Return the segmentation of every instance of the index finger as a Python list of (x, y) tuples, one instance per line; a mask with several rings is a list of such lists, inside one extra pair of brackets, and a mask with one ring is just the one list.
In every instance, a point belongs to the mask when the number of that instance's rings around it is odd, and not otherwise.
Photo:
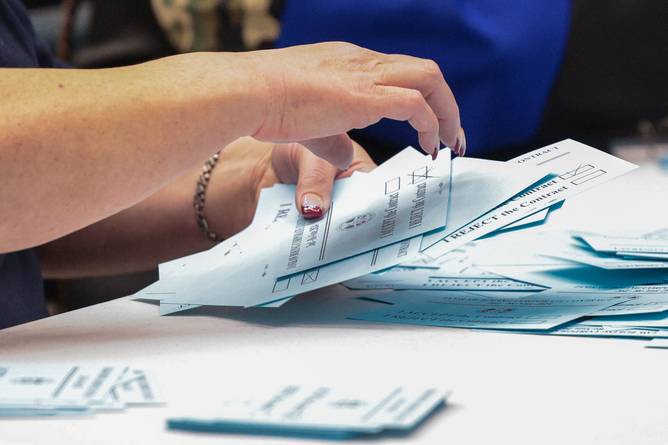
[(438, 64), (432, 60), (425, 59), (404, 55), (387, 55), (379, 68), (383, 71), (380, 76), (380, 81), (383, 85), (414, 89), (420, 91), (435, 114), (439, 123), (439, 134), (443, 143), (453, 149), (461, 144), (460, 138), (461, 122), (459, 109), (453, 93), (446, 81)]

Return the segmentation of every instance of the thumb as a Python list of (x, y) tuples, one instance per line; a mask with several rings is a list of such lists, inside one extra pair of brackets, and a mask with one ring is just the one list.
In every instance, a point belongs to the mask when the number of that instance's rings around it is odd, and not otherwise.
[(297, 207), (305, 218), (313, 219), (321, 217), (330, 207), (333, 182), (338, 172), (337, 168), (328, 162), (318, 157), (308, 150), (302, 150), (299, 157), (298, 166), (298, 177), (295, 196)]
[(302, 141), (300, 143), (317, 156), (327, 161), (342, 170), (346, 170), (350, 165), (353, 159), (354, 151), (351, 138), (345, 133), (338, 135)]

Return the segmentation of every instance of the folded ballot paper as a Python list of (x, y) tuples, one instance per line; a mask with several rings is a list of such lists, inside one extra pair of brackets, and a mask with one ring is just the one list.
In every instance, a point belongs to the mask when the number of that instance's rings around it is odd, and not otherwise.
[(129, 406), (141, 406), (160, 405), (155, 382), (151, 375), (145, 371), (124, 366), (39, 364), (0, 364), (0, 417), (76, 415), (86, 415), (104, 411), (120, 411)]
[(274, 435), (334, 439), (345, 439), (375, 435), (385, 432), (408, 433), (422, 422), (435, 410), (444, 405), (446, 393), (439, 389), (428, 387), (405, 387), (370, 385), (344, 386), (307, 385), (297, 384), (267, 387), (256, 387), (236, 394), (224, 391), (224, 399), (198, 407), (181, 416), (170, 418), (167, 425), (171, 429), (242, 434)]
[[(160, 300), (160, 313), (164, 315), (203, 305), (276, 307), (298, 294), (344, 281), (353, 288), (379, 288), (378, 275), (400, 284), (396, 289), (421, 288), (482, 291), (498, 289), (531, 292), (543, 290), (548, 286), (473, 267), (459, 274), (455, 262), (448, 263), (448, 258), (471, 241), (499, 233), (521, 233), (523, 228), (539, 225), (567, 198), (634, 169), (634, 165), (573, 140), (565, 140), (505, 162), (466, 158), (451, 160), (445, 151), (434, 161), (409, 147), (368, 174), (360, 173), (335, 182), (331, 209), (321, 220), (313, 221), (302, 219), (294, 207), (294, 186), (281, 184), (262, 191), (254, 219), (247, 229), (209, 250), (160, 265), (160, 280), (139, 292), (136, 298)], [(379, 272), (376, 277), (355, 279)]]

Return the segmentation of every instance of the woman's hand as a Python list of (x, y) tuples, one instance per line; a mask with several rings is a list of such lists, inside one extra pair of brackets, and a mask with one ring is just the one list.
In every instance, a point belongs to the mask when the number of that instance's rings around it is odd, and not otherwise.
[(251, 60), (250, 69), (255, 75), (260, 74), (263, 81), (256, 84), (267, 105), (262, 123), (253, 135), (256, 139), (275, 142), (295, 141), (301, 143), (314, 153), (342, 169), (347, 169), (353, 159), (354, 149), (346, 131), (355, 128), (364, 128), (385, 118), (409, 122), (418, 131), (421, 148), (435, 157), (441, 141), (460, 155), (465, 151), (465, 137), (461, 128), (458, 105), (437, 64), (433, 61), (402, 55), (387, 55), (342, 42), (319, 43), (276, 50), (250, 52), (243, 56)]
[(261, 142), (251, 138), (242, 138), (226, 147), (221, 151), (219, 163), (213, 173), (208, 191), (206, 214), (212, 229), (225, 239), (246, 227), (252, 220), (261, 189), (272, 186), (277, 183), (297, 183), (295, 200), (297, 207), (306, 218), (318, 218), (329, 208), (332, 187), (334, 179), (349, 176), (355, 171), (370, 171), (376, 166), (366, 152), (357, 143), (353, 142), (353, 160), (345, 171), (339, 170), (328, 162), (316, 156), (299, 143), (276, 144)]
[[(100, 70), (0, 69), (0, 93), (5, 111), (0, 120), (0, 252), (11, 252), (49, 243), (139, 205), (199, 165), (221, 147), (248, 135), (267, 142), (298, 142), (342, 170), (348, 169), (354, 156), (353, 144), (346, 134), (349, 129), (365, 127), (385, 118), (409, 121), (418, 132), (422, 149), (435, 155), (440, 140), (461, 154), (464, 144), (457, 105), (436, 63), (408, 56), (382, 54), (345, 43), (337, 42), (247, 53), (197, 53), (175, 56), (133, 66)], [(170, 207), (169, 200), (150, 199)]]

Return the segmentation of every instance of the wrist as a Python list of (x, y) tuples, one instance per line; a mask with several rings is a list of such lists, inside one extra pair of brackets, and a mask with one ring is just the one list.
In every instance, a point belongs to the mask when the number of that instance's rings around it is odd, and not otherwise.
[[(271, 128), (276, 127), (277, 122), (282, 122), (286, 100), (286, 87), (285, 76), (280, 65), (275, 63), (275, 57), (266, 57), (269, 51), (265, 50), (258, 50), (249, 52), (235, 54), (244, 60), (239, 64), (242, 70), (246, 72), (245, 78), (251, 79), (250, 91), (252, 97), (248, 98), (249, 103), (253, 104), (257, 111), (254, 132), (247, 134), (260, 141), (267, 142), (286, 139), (272, 134)], [(279, 50), (270, 50), (274, 56)]]
[(219, 148), (241, 137), (254, 134), (261, 126), (268, 111), (264, 86), (265, 80), (255, 68), (256, 61), (245, 53), (202, 53), (176, 55), (145, 64), (153, 68), (155, 78), (167, 79), (167, 81), (156, 85), (162, 95), (168, 95), (171, 102), (176, 104), (189, 120), (194, 119), (199, 121), (205, 132), (224, 137), (216, 142)]

